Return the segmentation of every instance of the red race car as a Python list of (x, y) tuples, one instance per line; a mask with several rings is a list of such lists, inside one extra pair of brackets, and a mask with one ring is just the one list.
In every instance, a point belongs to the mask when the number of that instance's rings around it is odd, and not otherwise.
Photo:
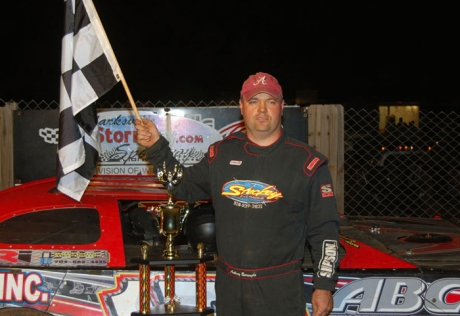
[[(20, 307), (33, 315), (45, 312), (54, 315), (128, 315), (139, 310), (139, 265), (131, 261), (141, 257), (141, 246), (147, 243), (149, 252), (160, 252), (164, 247), (164, 240), (158, 233), (156, 208), (167, 202), (168, 196), (164, 186), (153, 176), (94, 176), (81, 201), (77, 202), (55, 190), (56, 180), (52, 178), (34, 181), (0, 192), (0, 313), (18, 312)], [(343, 217), (341, 227), (343, 257), (340, 269), (340, 277), (334, 295), (334, 308), (332, 315), (364, 314), (369, 315), (423, 315), (458, 314), (460, 310), (460, 281), (458, 264), (460, 257), (460, 228), (439, 219), (381, 218), (355, 218)], [(207, 253), (214, 254), (217, 250), (213, 241), (213, 210), (211, 201), (204, 201), (196, 207), (178, 202), (184, 209), (183, 232), (175, 238), (175, 245), (181, 254), (195, 251), (197, 234), (205, 243)], [(178, 301), (185, 306), (195, 304), (195, 272), (191, 266), (177, 269), (175, 284)], [(165, 303), (164, 286), (166, 273), (159, 267), (152, 267), (150, 274), (150, 306), (155, 307)], [(207, 306), (214, 307), (214, 272), (213, 261), (207, 265)], [(312, 277), (311, 262), (307, 251), (303, 266), (308, 302), (312, 292)], [(307, 303), (307, 313), (312, 307)]]

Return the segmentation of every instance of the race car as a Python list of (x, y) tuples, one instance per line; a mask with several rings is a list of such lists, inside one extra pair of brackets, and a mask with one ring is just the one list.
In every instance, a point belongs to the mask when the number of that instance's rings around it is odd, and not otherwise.
[[(99, 175), (92, 179), (80, 203), (57, 191), (55, 178), (32, 181), (0, 192), (0, 315), (21, 312), (26, 315), (128, 315), (139, 311), (139, 264), (132, 263), (142, 256), (141, 247), (148, 244), (148, 253), (160, 253), (164, 248), (164, 236), (158, 234), (156, 210), (168, 201), (167, 191), (155, 176)], [(460, 229), (452, 223), (439, 219), (375, 217), (341, 217), (341, 256), (340, 276), (334, 295), (334, 308), (331, 315), (451, 315), (460, 313)], [(214, 256), (217, 252), (213, 238), (214, 230), (212, 201), (201, 201), (194, 206), (176, 200), (176, 205), (184, 208), (183, 231), (174, 239), (179, 255), (194, 252), (199, 241), (204, 241), (207, 253)], [(175, 286), (179, 303), (189, 307), (195, 304), (195, 275), (194, 266), (178, 267), (175, 276)], [(161, 267), (155, 266), (150, 269), (150, 304), (152, 308), (165, 304), (165, 273)], [(312, 265), (307, 246), (303, 267), (307, 298), (306, 313), (311, 312), (312, 276)], [(212, 261), (207, 263), (207, 306), (215, 310), (215, 296), (214, 289), (215, 267)]]

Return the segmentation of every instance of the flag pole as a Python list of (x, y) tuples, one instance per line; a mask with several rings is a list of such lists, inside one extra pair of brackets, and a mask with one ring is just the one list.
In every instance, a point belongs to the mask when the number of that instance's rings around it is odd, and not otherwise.
[(127, 83), (122, 73), (120, 67), (120, 75), (122, 83), (129, 100), (132, 107), (134, 111), (137, 118), (138, 119), (140, 120), (142, 125), (144, 124), (137, 109), (137, 107), (134, 101), (130, 91), (128, 87)]
[(100, 28), (100, 32), (96, 34), (102, 34), (104, 37), (104, 41), (100, 41), (107, 44), (103, 47), (104, 51), (109, 49), (110, 53), (106, 55), (114, 60), (113, 61), (117, 66), (118, 72), (117, 76), (119, 76), (129, 100), (130, 103), (135, 113), (136, 117), (140, 120), (143, 126), (143, 122), (138, 111), (135, 103), (126, 81), (117, 60), (110, 43), (101, 21), (98, 15), (96, 8), (91, 0), (83, 0), (86, 6), (91, 6), (94, 17), (98, 23), (94, 23), (93, 27)]

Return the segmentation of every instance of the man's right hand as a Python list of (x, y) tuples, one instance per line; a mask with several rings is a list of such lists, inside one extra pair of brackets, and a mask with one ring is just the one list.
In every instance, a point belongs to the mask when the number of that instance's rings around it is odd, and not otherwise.
[(146, 119), (142, 120), (136, 119), (134, 122), (136, 130), (137, 130), (137, 140), (138, 144), (145, 147), (149, 147), (151, 146), (160, 138), (160, 134), (155, 124), (150, 120)]
[(317, 289), (313, 290), (312, 301), (313, 316), (325, 316), (329, 315), (329, 314), (333, 308), (333, 297), (331, 292), (327, 290)]

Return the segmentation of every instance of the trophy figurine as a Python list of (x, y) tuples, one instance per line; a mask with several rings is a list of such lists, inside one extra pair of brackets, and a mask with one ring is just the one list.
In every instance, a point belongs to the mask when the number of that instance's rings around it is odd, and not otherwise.
[(166, 165), (164, 161), (162, 168), (157, 168), (157, 177), (162, 184), (166, 185), (168, 193), (168, 201), (166, 205), (162, 205), (159, 209), (158, 212), (160, 216), (159, 227), (160, 233), (167, 237), (166, 242), (166, 248), (163, 253), (163, 257), (171, 260), (179, 257), (177, 251), (174, 247), (173, 242), (174, 237), (182, 230), (182, 219), (184, 210), (182, 208), (175, 206), (175, 204), (172, 200), (172, 195), (173, 187), (179, 184), (183, 175), (183, 169), (179, 166), (175, 165), (173, 171), (166, 171)]

